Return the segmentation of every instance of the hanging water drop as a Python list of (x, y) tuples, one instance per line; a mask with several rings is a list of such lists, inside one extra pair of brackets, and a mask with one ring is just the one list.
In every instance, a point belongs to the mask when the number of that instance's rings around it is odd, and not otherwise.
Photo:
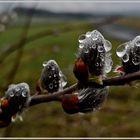
[(123, 62), (125, 62), (125, 63), (129, 61), (129, 57), (128, 53), (125, 53), (122, 58)]
[(86, 37), (83, 33), (82, 35), (80, 35), (78, 39), (79, 43), (83, 43), (85, 41)]
[(24, 91), (22, 91), (22, 97), (27, 97), (27, 93), (24, 89)]
[(47, 64), (47, 61), (44, 61), (42, 65), (43, 65), (44, 68)]
[(113, 62), (111, 58), (111, 53), (107, 53), (105, 59), (105, 73), (109, 73), (110, 72), (112, 68)]
[(66, 86), (67, 83), (66, 78), (60, 70), (59, 74), (60, 78), (59, 84), (61, 89)]
[(10, 92), (9, 95), (10, 97), (14, 97), (14, 93), (12, 92)]
[(140, 63), (140, 56), (136, 55), (134, 55), (132, 59), (133, 64), (135, 65), (139, 65)]
[(137, 47), (140, 47), (140, 36), (136, 36), (138, 37), (135, 37), (134, 42)]
[(105, 40), (104, 47), (106, 52), (110, 51), (112, 47), (112, 44), (107, 40)]
[(98, 49), (98, 52), (103, 52), (104, 51), (104, 47), (100, 45), (99, 45), (97, 49)]
[(79, 48), (81, 49), (84, 48), (84, 44), (79, 44)]
[(123, 57), (125, 54), (127, 50), (126, 47), (127, 44), (125, 43), (123, 44), (122, 44), (116, 49), (116, 53), (118, 57)]

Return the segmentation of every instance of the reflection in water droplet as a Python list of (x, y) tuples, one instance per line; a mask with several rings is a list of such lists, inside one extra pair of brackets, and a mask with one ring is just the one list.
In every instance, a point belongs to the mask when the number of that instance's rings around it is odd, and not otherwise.
[(27, 97), (27, 93), (24, 89), (24, 91), (22, 91), (22, 95), (23, 97)]
[(80, 49), (84, 48), (84, 44), (79, 44), (79, 48), (82, 48)]
[(79, 43), (83, 43), (86, 38), (87, 37), (83, 34), (81, 35), (80, 35), (78, 39)]
[(50, 90), (51, 89), (53, 89), (53, 84), (51, 82), (49, 85)]
[(116, 49), (116, 53), (118, 57), (123, 57), (127, 50), (126, 48), (127, 44), (125, 43), (123, 44), (122, 44)]
[(97, 46), (99, 47), (97, 48), (99, 52), (103, 52), (104, 51), (104, 47), (100, 45), (101, 46)]
[(12, 92), (10, 92), (9, 95), (10, 97), (14, 97), (14, 93)]
[(90, 53), (89, 52), (89, 50), (87, 49), (83, 52), (86, 54)]
[(136, 55), (134, 55), (132, 59), (133, 64), (135, 65), (139, 65), (140, 63), (140, 56)]
[(90, 47), (93, 49), (96, 49), (96, 44), (94, 44)]
[(18, 88), (17, 86), (15, 89), (16, 92), (19, 92), (20, 90), (19, 86)]
[(99, 63), (98, 62), (94, 65), (99, 66)]
[(112, 44), (107, 40), (105, 40), (105, 42), (104, 47), (106, 52), (110, 51), (112, 47)]
[(42, 65), (43, 65), (44, 68), (47, 64), (47, 61), (44, 61)]
[(86, 37), (91, 37), (91, 32), (87, 32), (86, 35)]
[(123, 62), (128, 62), (129, 61), (129, 57), (128, 53), (125, 53), (122, 58)]
[(52, 67), (52, 71), (55, 71), (55, 67)]

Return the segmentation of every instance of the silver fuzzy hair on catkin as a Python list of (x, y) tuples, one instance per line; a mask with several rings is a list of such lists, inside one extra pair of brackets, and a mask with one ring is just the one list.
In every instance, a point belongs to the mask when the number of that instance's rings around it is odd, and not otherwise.
[(99, 31), (95, 30), (94, 30), (90, 32), (89, 31), (85, 34), (80, 35), (78, 39), (79, 43), (79, 50), (77, 56), (78, 58), (82, 58), (82, 59), (89, 67), (89, 71), (92, 73), (93, 70), (97, 75), (103, 75), (110, 72), (112, 68), (113, 63), (112, 60), (110, 51), (112, 47), (111, 43), (103, 37), (103, 36)]
[(63, 89), (63, 88), (66, 84), (66, 82), (67, 84), (66, 79), (64, 75), (60, 69), (59, 66), (55, 60), (51, 60), (43, 62), (43, 67), (44, 67), (41, 74), (40, 78), (41, 86), (42, 88), (47, 90), (50, 93), (56, 92), (57, 91)]
[(28, 84), (24, 82), (23, 83), (15, 84), (13, 84), (9, 85), (8, 89), (5, 93), (5, 97), (9, 100), (10, 105), (14, 107), (15, 105), (15, 108), (19, 109), (19, 111), (22, 111), (24, 107), (25, 108), (27, 107), (30, 100), (30, 89)]
[(136, 36), (134, 39), (128, 42), (126, 42), (118, 46), (117, 50), (116, 48), (116, 53), (117, 55), (121, 60), (122, 65), (124, 69), (125, 74), (126, 74), (138, 71), (140, 70), (140, 36)]
[(100, 109), (102, 105), (105, 101), (107, 99), (108, 93), (108, 87), (103, 87), (99, 88), (87, 87), (89, 88), (85, 88), (78, 91), (78, 96), (79, 102), (80, 112), (84, 112), (87, 113), (85, 112), (95, 111)]

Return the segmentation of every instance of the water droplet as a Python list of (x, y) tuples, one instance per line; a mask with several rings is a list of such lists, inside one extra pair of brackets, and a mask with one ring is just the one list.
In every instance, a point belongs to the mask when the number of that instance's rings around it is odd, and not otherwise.
[(66, 86), (67, 83), (66, 78), (60, 70), (59, 75), (60, 75), (60, 79), (59, 84), (61, 85), (59, 85), (61, 89)]
[(51, 74), (50, 76), (49, 74), (49, 78), (52, 78)]
[(51, 82), (49, 85), (50, 90), (51, 89), (53, 89), (53, 84)]
[(54, 74), (54, 77), (56, 77), (56, 74)]
[(104, 39), (104, 38), (100, 32), (96, 30), (94, 30), (91, 32), (92, 40), (95, 41), (100, 38), (101, 40)]
[(55, 71), (55, 67), (52, 67), (52, 71)]
[(128, 48), (126, 46), (128, 45), (125, 43), (123, 44), (122, 44), (116, 49), (116, 53), (118, 57), (123, 57), (125, 54), (127, 50), (126, 48)]
[(82, 48), (80, 49), (84, 48), (84, 44), (79, 44), (79, 48)]
[(98, 62), (94, 65), (99, 66), (99, 63)]
[(27, 93), (24, 89), (24, 91), (22, 91), (22, 97), (27, 97)]
[(91, 37), (91, 32), (88, 31), (86, 34), (86, 37)]
[(103, 52), (104, 51), (104, 47), (100, 45), (101, 46), (97, 46), (99, 47), (97, 48), (99, 52)]
[(65, 87), (67, 83), (68, 82), (63, 79), (61, 79), (61, 83), (62, 87)]
[(112, 67), (113, 66), (108, 66), (106, 67), (105, 68), (105, 73), (109, 73), (111, 71)]
[(134, 42), (137, 47), (140, 47), (140, 36), (136, 36), (138, 37), (135, 37)]
[(105, 73), (109, 73), (111, 71), (113, 63), (111, 56), (111, 53), (107, 53), (105, 59)]
[(44, 61), (42, 65), (43, 65), (44, 68), (47, 64), (47, 61)]
[(122, 58), (123, 62), (128, 62), (129, 61), (129, 57), (128, 53), (125, 53)]
[(140, 63), (140, 56), (136, 55), (135, 55), (132, 59), (133, 64), (135, 65), (139, 65)]
[(83, 52), (86, 54), (90, 53), (89, 52), (89, 50), (87, 49)]
[(96, 49), (96, 44), (94, 44), (90, 47), (93, 49)]
[(95, 36), (91, 38), (93, 39), (91, 40), (95, 41), (99, 38), (96, 36)]
[(85, 41), (86, 37), (83, 33), (82, 35), (80, 35), (78, 39), (79, 43), (83, 43)]
[(19, 92), (20, 90), (19, 86), (18, 88), (17, 86), (15, 89), (15, 92)]
[(10, 92), (9, 95), (10, 97), (14, 97), (14, 93), (12, 92)]
[(111, 50), (112, 46), (112, 44), (107, 40), (105, 40), (105, 44), (104, 45), (106, 53), (107, 52)]

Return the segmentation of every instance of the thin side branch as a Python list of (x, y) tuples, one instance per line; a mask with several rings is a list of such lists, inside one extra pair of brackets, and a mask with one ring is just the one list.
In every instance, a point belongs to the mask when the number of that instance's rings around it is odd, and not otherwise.
[[(65, 94), (68, 94), (76, 90), (77, 88), (77, 83), (73, 85), (69, 87), (68, 87), (62, 91), (57, 92), (52, 94), (40, 95), (33, 95), (31, 98), (29, 105), (30, 106), (36, 105), (40, 103), (47, 102), (55, 101), (59, 101), (61, 100), (61, 96)], [(140, 71), (138, 72), (137, 72), (123, 76), (116, 77), (104, 79), (103, 81), (103, 85), (101, 86), (113, 86), (113, 85), (115, 86), (124, 85), (132, 81), (139, 80), (140, 80)], [(99, 85), (95, 85), (95, 83), (91, 83), (90, 81), (89, 85), (93, 87), (97, 87), (98, 86), (99, 88)]]

